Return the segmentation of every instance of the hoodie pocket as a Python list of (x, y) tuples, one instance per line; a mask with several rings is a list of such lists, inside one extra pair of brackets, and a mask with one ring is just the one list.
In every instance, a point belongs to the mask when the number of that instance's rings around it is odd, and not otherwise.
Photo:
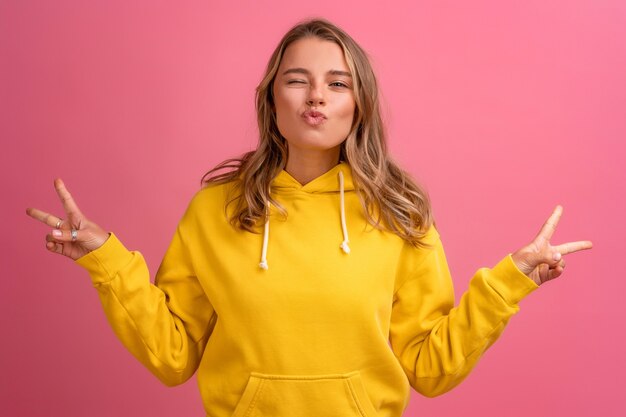
[(346, 374), (292, 376), (251, 373), (243, 394), (239, 401), (232, 417), (327, 417), (376, 417), (376, 412), (368, 397), (358, 371)]

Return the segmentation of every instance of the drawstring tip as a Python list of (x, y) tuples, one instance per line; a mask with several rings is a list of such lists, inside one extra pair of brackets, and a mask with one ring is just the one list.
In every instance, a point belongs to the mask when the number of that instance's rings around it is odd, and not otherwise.
[(340, 246), (344, 253), (348, 254), (350, 253), (350, 249), (347, 241), (344, 241)]
[(268, 270), (268, 266), (267, 261), (262, 261), (259, 265), (260, 268), (264, 270)]

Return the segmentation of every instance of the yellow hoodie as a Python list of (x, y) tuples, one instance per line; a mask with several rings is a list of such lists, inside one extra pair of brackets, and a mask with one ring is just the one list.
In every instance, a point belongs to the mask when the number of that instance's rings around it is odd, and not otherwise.
[[(113, 234), (102, 247), (77, 260), (90, 274), (115, 333), (136, 358), (168, 386), (183, 383), (198, 370), (198, 382), (207, 416), (224, 417), (302, 417), (401, 416), (409, 400), (409, 385), (424, 395), (434, 396), (450, 390), (465, 378), (486, 348), (496, 340), (523, 297), (536, 288), (536, 284), (517, 269), (509, 255), (492, 269), (478, 270), (458, 306), (454, 307), (453, 287), (441, 241), (433, 226), (425, 239), (432, 247), (419, 250), (390, 233), (368, 226), (353, 185), (349, 166), (343, 163), (303, 186), (283, 170), (272, 183), (273, 196), (289, 211), (285, 220), (273, 212), (263, 234), (248, 233), (231, 227), (223, 212), (229, 184), (205, 188), (194, 196), (177, 229), (152, 286), (146, 264), (140, 253), (128, 251)], [(267, 270), (259, 266), (259, 259), (267, 263)]]

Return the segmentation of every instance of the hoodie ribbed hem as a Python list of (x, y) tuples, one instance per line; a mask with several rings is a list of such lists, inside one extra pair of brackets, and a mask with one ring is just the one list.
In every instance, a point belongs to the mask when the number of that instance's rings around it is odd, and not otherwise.
[(118, 272), (131, 262), (134, 256), (119, 240), (112, 232), (109, 237), (101, 247), (91, 252), (76, 260), (75, 263), (86, 269), (90, 274), (92, 281), (95, 286), (111, 281), (117, 276)]
[(489, 285), (510, 305), (516, 305), (526, 296), (538, 288), (538, 285), (522, 272), (519, 270), (509, 254), (492, 269), (491, 273), (487, 275), (486, 280)]

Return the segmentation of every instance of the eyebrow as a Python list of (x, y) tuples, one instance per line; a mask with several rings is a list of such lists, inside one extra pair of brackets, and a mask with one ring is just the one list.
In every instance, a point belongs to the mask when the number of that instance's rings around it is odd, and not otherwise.
[[(294, 73), (310, 75), (310, 71), (304, 68), (296, 67), (298, 68), (290, 68), (283, 72), (283, 75)], [(339, 70), (329, 70), (326, 74), (333, 75), (337, 75), (341, 76), (352, 77), (350, 72)]]

